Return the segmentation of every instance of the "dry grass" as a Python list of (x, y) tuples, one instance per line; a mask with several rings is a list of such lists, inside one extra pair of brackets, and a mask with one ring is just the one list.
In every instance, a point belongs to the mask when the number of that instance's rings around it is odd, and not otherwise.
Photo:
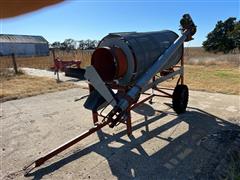
[(67, 82), (62, 83), (58, 83), (54, 80), (49, 78), (35, 77), (27, 75), (25, 75), (21, 73), (17, 75), (13, 75), (12, 73), (1, 73), (0, 79), (1, 81), (0, 97), (2, 102), (15, 99), (20, 99), (20, 98), (32, 96), (49, 92), (54, 92), (64, 90), (71, 88), (77, 87), (77, 86), (71, 83), (65, 83)]
[(238, 52), (229, 54), (217, 53), (218, 54), (206, 52), (203, 48), (195, 47), (191, 47), (193, 48), (185, 48), (185, 52), (184, 56), (186, 64), (195, 65), (203, 65), (207, 66), (212, 65), (229, 65), (237, 67), (239, 67), (240, 63), (240, 53)]
[[(185, 82), (191, 90), (197, 90), (211, 92), (215, 92), (229, 94), (240, 94), (240, 72), (238, 67), (228, 66), (224, 65), (224, 66), (217, 65), (213, 66), (187, 65), (185, 67)], [(175, 81), (171, 81), (163, 83), (163, 86), (171, 87), (175, 87), (175, 86), (177, 79), (173, 80)]]

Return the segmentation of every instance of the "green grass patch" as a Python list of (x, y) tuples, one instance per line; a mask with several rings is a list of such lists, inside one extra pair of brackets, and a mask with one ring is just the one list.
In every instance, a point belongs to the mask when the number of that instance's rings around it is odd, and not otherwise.
[(232, 79), (239, 78), (239, 74), (235, 72), (234, 72), (231, 70), (215, 70), (217, 71), (213, 74), (216, 76), (221, 78), (225, 78), (230, 79), (228, 78)]

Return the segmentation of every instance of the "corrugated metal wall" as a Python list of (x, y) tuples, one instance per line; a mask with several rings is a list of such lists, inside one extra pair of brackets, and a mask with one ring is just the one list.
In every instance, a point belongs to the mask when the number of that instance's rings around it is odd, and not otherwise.
[(1, 33), (0, 38), (0, 56), (8, 56), (12, 54), (13, 53), (17, 56), (48, 56), (49, 54), (49, 48), (48, 43), (43, 37), (39, 36), (35, 36), (17, 35), (2, 35)]
[(49, 49), (48, 44), (35, 44), (29, 43), (31, 44), (23, 43), (1, 43), (0, 41), (0, 56), (7, 56), (12, 54), (13, 53), (17, 56), (48, 56), (49, 54)]

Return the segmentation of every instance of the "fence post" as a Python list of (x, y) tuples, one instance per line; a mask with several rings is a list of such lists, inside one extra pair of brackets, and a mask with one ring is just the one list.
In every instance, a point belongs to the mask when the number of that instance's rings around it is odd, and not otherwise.
[(17, 63), (16, 62), (16, 58), (14, 53), (12, 53), (12, 61), (14, 70), (17, 75), (18, 72)]
[(58, 68), (59, 65), (57, 60), (56, 59), (55, 49), (53, 47), (52, 52), (53, 59), (54, 65), (54, 74), (57, 74), (57, 82), (59, 83), (60, 82), (59, 73), (59, 66)]
[(56, 57), (55, 56), (55, 49), (53, 47), (52, 52), (53, 59), (54, 61)]

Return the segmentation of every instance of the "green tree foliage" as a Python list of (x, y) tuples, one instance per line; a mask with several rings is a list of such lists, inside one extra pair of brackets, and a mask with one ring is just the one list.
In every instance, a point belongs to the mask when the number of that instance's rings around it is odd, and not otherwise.
[(65, 39), (67, 40), (63, 40), (65, 41), (61, 43), (62, 42), (57, 41), (51, 44), (51, 48), (64, 50), (68, 50), (67, 51), (76, 49), (87, 50), (95, 49), (97, 46), (99, 42), (100, 41), (94, 40), (89, 40), (91, 39), (76, 41), (73, 39)]
[(68, 50), (72, 50), (75, 49), (76, 43), (76, 41), (72, 39), (66, 39), (62, 44), (61, 42), (61, 46), (60, 49), (70, 51)]
[(58, 49), (60, 49), (61, 45), (62, 44), (58, 41), (55, 42), (51, 44), (51, 48)]
[(234, 17), (231, 17), (229, 18), (223, 22), (224, 21), (218, 21), (213, 31), (210, 32), (207, 36), (207, 40), (203, 42), (203, 46), (205, 50), (215, 52), (221, 52), (228, 53), (231, 51), (235, 50), (236, 48), (240, 49), (240, 21), (236, 21), (238, 20)]
[(233, 31), (230, 33), (229, 32), (229, 36), (233, 39), (234, 39), (235, 45), (237, 49), (238, 47), (239, 52), (240, 50), (240, 21), (238, 21), (235, 26)]

